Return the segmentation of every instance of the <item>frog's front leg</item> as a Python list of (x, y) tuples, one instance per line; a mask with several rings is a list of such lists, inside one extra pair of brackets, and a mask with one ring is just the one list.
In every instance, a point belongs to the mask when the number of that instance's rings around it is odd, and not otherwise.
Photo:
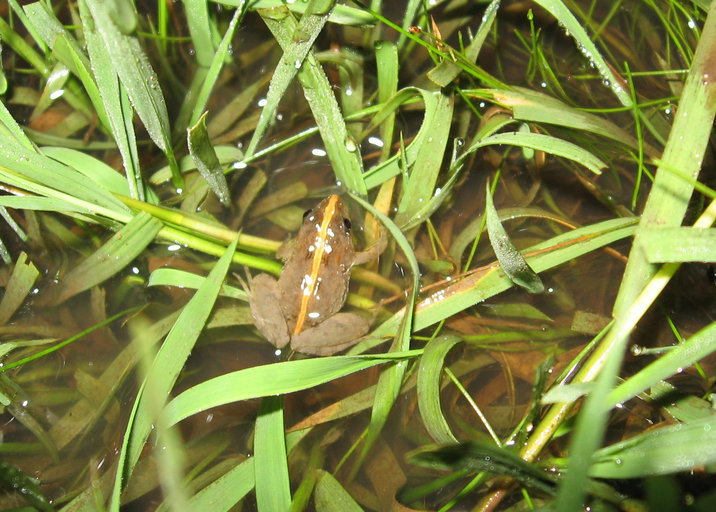
[(263, 273), (251, 278), (250, 310), (256, 327), (267, 339), (273, 345), (280, 349), (286, 346), (290, 339), (287, 323), (281, 305), (281, 296), (278, 283), (275, 279), (267, 274)]
[(352, 312), (336, 313), (316, 326), (305, 330), (292, 336), (291, 347), (295, 350), (302, 353), (323, 356), (333, 355), (357, 343), (370, 329), (371, 320)]

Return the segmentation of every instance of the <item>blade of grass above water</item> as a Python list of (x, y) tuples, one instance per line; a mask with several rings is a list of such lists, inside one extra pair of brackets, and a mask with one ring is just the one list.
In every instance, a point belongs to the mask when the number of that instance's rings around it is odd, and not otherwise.
[(420, 363), (417, 376), (417, 391), (419, 411), (425, 427), (433, 441), (440, 445), (447, 445), (459, 442), (452, 432), (442, 412), (440, 401), (441, 378), (446, 354), (457, 344), (462, 340), (455, 336), (440, 336), (430, 340), (424, 349), (423, 355), (420, 359)]
[(119, 231), (106, 243), (94, 253), (75, 267), (61, 279), (56, 302), (60, 304), (69, 298), (98, 284), (115, 275), (123, 269), (143, 251), (154, 239), (162, 227), (161, 223), (142, 211)]
[(268, 396), (263, 399), (258, 414), (255, 424), (254, 441), (254, 471), (256, 502), (259, 511), (283, 511), (288, 510), (291, 504), (291, 495), (285, 438), (283, 414), (283, 401), (281, 396)]
[(109, 4), (95, 0), (85, 0), (94, 21), (94, 27), (85, 27), (86, 30), (96, 29), (102, 40), (106, 51), (120, 80), (126, 89), (134, 108), (155, 144), (164, 152), (172, 168), (175, 186), (180, 186), (182, 181), (174, 156), (171, 141), (171, 133), (165, 101), (155, 73), (147, 57), (136, 38), (122, 33), (114, 20)]
[(252, 367), (227, 374), (202, 382), (184, 391), (167, 404), (165, 411), (172, 424), (208, 408), (244, 400), (289, 393), (311, 388), (353, 373), (381, 364), (398, 361), (418, 355), (420, 350), (392, 355), (358, 356), (332, 356), (313, 359), (297, 360)]
[[(118, 76), (106, 47), (96, 30), (85, 30), (85, 36), (87, 43), (87, 48), (92, 66), (94, 79), (101, 94), (101, 102), (108, 118), (108, 126), (120, 152), (131, 197), (140, 200), (145, 200), (144, 187), (142, 181), (136, 137), (133, 122), (133, 112), (126, 89), (120, 85)], [(84, 2), (79, 2), (80, 14), (83, 23), (86, 27), (93, 26), (91, 16)]]
[[(557, 236), (522, 251), (531, 267), (537, 272), (543, 272), (592, 251), (632, 235), (638, 220), (634, 218), (610, 220), (579, 228)], [(471, 273), (467, 277), (436, 292), (432, 296), (417, 304), (414, 325), (416, 331), (437, 323), (471, 306), (503, 292), (513, 286), (509, 278), (497, 267), (489, 265), (475, 273)], [(396, 333), (403, 312), (402, 310), (374, 330), (371, 334), (377, 337)], [(366, 350), (377, 343), (361, 343), (352, 348), (351, 353)]]
[(623, 106), (632, 106), (632, 101), (630, 95), (621, 84), (623, 83), (621, 79), (615, 75), (611, 68), (603, 58), (590, 37), (572, 13), (561, 0), (535, 0), (535, 2), (552, 14), (565, 29), (568, 35), (574, 39), (577, 47), (588, 60), (590, 65), (594, 66), (602, 77), (606, 84), (612, 91)]
[[(209, 68), (201, 83), (201, 87), (197, 95), (189, 122), (190, 126), (196, 124), (202, 114), (208, 103), (210, 95), (218, 79), (224, 64), (230, 56), (230, 45), (234, 38), (234, 34), (236, 29), (243, 19), (245, 13), (248, 8), (248, 2), (245, 0), (240, 2), (215, 53), (213, 52), (213, 46), (209, 45), (209, 49), (212, 49), (212, 54)], [(187, 3), (192, 4), (199, 4), (197, 8), (204, 12), (207, 3), (196, 1)], [(197, 53), (197, 57), (200, 64), (207, 65), (202, 63), (207, 59)], [(206, 48), (203, 53), (209, 53)], [(209, 35), (207, 32), (206, 36), (208, 39)], [(202, 44), (204, 47), (208, 42)], [(189, 5), (186, 10), (190, 10)], [(192, 11), (196, 7), (191, 7)], [(209, 26), (206, 27), (208, 33)]]
[(4, 325), (15, 312), (25, 299), (30, 292), (40, 272), (31, 261), (27, 261), (27, 254), (23, 251), (19, 256), (13, 268), (7, 283), (4, 287), (4, 291), (2, 299), (0, 302), (0, 325)]
[[(349, 134), (347, 128), (331, 86), (323, 70), (309, 50), (301, 64), (297, 75), (316, 122), (337, 179), (341, 184), (358, 195), (366, 196), (367, 190), (363, 177), (363, 168), (360, 152), (357, 144)], [(284, 51), (288, 52), (293, 43), (292, 38), (298, 27), (292, 16), (286, 8), (279, 8), (268, 11), (261, 11), (262, 18)]]
[[(606, 424), (608, 409), (603, 406), (617, 375), (630, 331), (627, 326), (637, 321), (629, 317), (639, 300), (648, 300), (652, 294), (657, 295), (676, 270), (676, 264), (667, 264), (658, 272), (645, 260), (639, 240), (638, 228), (614, 308), (615, 326), (603, 342), (611, 352), (596, 382), (595, 389), (586, 400), (578, 418), (574, 435), (570, 441), (571, 461), (568, 472), (559, 489), (557, 501), (557, 511), (571, 511), (581, 506), (584, 496), (583, 483), (587, 476), (592, 455), (602, 441)], [(716, 4), (712, 3), (682, 95), (678, 111), (664, 151), (663, 160), (665, 166), (682, 170), (694, 178), (698, 175), (716, 114), (716, 84), (704, 79), (712, 74), (712, 57), (716, 52)], [(659, 168), (647, 201), (639, 228), (656, 225), (666, 227), (681, 224), (693, 188), (691, 184)]]
[(137, 462), (151, 430), (152, 420), (154, 416), (147, 399), (143, 399), (144, 387), (150, 387), (153, 394), (164, 397), (168, 396), (196, 341), (211, 311), (227, 272), (238, 241), (234, 240), (228, 247), (209, 274), (202, 285), (187, 304), (157, 353), (152, 366), (135, 401), (134, 410), (126, 430), (119, 465), (110, 504), (110, 510), (119, 511), (121, 492)]
[(436, 98), (435, 109), (430, 121), (430, 136), (424, 139), (418, 147), (415, 161), (411, 168), (409, 174), (403, 179), (403, 191), (395, 218), (395, 223), (401, 225), (412, 219), (417, 211), (426, 202), (434, 195), (450, 131), (454, 106), (454, 98), (452, 94), (438, 94)]
[[(266, 130), (273, 122), (278, 105), (311, 50), (315, 40), (320, 33), (327, 20), (327, 16), (333, 8), (335, 1), (331, 0), (310, 0), (306, 7), (306, 12), (301, 18), (297, 25), (289, 23), (284, 26), (281, 36), (274, 34), (277, 39), (282, 38), (285, 42), (278, 41), (284, 51), (278, 63), (272, 76), (264, 107), (246, 151), (246, 156), (251, 157), (255, 151)], [(261, 14), (265, 21), (269, 16), (276, 21), (290, 17), (290, 12), (283, 8), (274, 13), (265, 12)]]

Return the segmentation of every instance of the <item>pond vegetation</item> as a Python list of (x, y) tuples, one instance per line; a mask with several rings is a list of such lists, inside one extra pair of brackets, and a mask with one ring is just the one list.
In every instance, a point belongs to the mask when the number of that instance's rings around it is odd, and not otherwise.
[[(716, 6), (704, 0), (477, 2), (468, 0), (384, 2), (241, 0), (166, 2), (79, 0), (21, 4), (13, 0), (0, 6), (0, 190), (1, 237), (0, 384), (3, 411), (0, 509), (52, 510), (559, 510), (711, 510), (715, 507), (716, 423), (713, 404), (716, 296), (712, 132), (715, 109)], [(356, 252), (388, 241), (379, 259), (354, 268), (345, 309), (373, 322), (367, 335), (327, 349), (334, 328), (320, 330), (319, 348), (305, 341), (278, 350), (268, 342), (249, 302), (257, 275), (278, 276), (283, 265), (275, 252), (302, 226), (302, 213), (333, 193), (346, 203)]]

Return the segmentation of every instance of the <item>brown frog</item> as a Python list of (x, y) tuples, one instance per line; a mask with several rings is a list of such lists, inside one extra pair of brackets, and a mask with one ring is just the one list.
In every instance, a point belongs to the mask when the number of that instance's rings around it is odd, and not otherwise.
[(295, 351), (317, 355), (331, 355), (354, 344), (370, 329), (370, 320), (356, 313), (339, 312), (346, 300), (352, 266), (377, 258), (386, 245), (385, 237), (369, 250), (356, 253), (353, 248), (350, 223), (345, 205), (337, 195), (332, 195), (322, 201), (313, 209), (306, 212), (295, 241), (283, 245), (276, 254), (286, 261), (278, 281), (267, 274), (260, 274), (252, 279), (249, 303), (253, 319), (258, 330), (277, 348), (284, 348), (289, 342)]

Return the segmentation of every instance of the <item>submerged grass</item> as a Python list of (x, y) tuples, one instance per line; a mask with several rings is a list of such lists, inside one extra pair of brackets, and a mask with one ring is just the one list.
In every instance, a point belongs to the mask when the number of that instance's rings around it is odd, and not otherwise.
[[(670, 501), (690, 500), (693, 511), (715, 497), (685, 475), (699, 470), (713, 484), (715, 418), (707, 394), (713, 380), (714, 327), (712, 291), (698, 315), (682, 316), (678, 300), (699, 302), (687, 285), (665, 290), (682, 263), (716, 260), (713, 194), (707, 158), (715, 105), (711, 75), (716, 7), (690, 2), (622, 2), (624, 9), (599, 12), (600, 5), (538, 0), (534, 11), (493, 1), (478, 10), (470, 2), (407, 3), (403, 14), (385, 3), (223, 1), (230, 9), (193, 1), (147, 16), (128, 1), (81, 0), (56, 6), (9, 3), (0, 22), (7, 91), (0, 106), (0, 205), (7, 223), (0, 314), (3, 406), (23, 427), (3, 434), (7, 453), (0, 479), (12, 491), (30, 472), (41, 477), (26, 501), (45, 510), (119, 510), (125, 504), (160, 510), (225, 510), (254, 504), (260, 510), (386, 509), (400, 502), (403, 508), (498, 510), (507, 497), (521, 506), (569, 511), (598, 506), (646, 510), (655, 503), (654, 478), (679, 474)], [(361, 286), (348, 302), (374, 309), (375, 328), (345, 355), (279, 360), (254, 330), (241, 275), (246, 271), (280, 272), (272, 257), (283, 235), (297, 230), (304, 201), (335, 191), (335, 184), (349, 193), (354, 226), (365, 225), (363, 246), (385, 234), (391, 241), (378, 266), (354, 273)], [(650, 348), (670, 348), (637, 369), (625, 366), (630, 338), (643, 345), (667, 328), (678, 342), (660, 341)], [(686, 386), (674, 378), (699, 362), (699, 371)], [(48, 386), (67, 390), (60, 403), (49, 405)], [(48, 355), (60, 349), (68, 362), (58, 370)], [(600, 266), (593, 283), (582, 280), (592, 260)], [(644, 493), (621, 485), (628, 478), (643, 483)], [(627, 262), (619, 292), (609, 285)], [(23, 499), (19, 492), (9, 494), (3, 509)], [(73, 480), (51, 480), (54, 474), (81, 475)], [(121, 316), (127, 328), (108, 328)]]

